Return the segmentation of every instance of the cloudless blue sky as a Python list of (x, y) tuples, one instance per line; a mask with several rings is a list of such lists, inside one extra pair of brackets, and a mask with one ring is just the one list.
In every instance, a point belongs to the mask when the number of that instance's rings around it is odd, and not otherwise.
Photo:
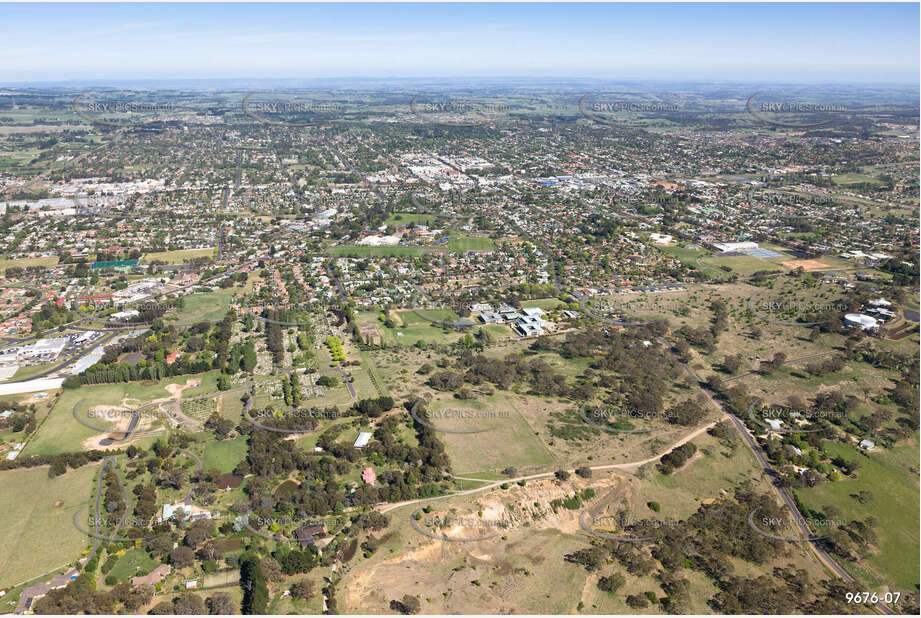
[(894, 82), (916, 84), (919, 78), (919, 4), (260, 4), (0, 4), (0, 82), (87, 79), (391, 77), (505, 76), (684, 80)]

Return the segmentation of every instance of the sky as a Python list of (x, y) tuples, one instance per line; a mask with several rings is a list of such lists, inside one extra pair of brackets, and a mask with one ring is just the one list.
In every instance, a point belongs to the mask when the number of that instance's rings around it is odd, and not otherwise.
[(919, 80), (919, 4), (291, 4), (0, 4), (0, 82), (95, 80), (359, 77), (388, 78), (449, 77), (504, 77), (759, 81), (917, 84)]

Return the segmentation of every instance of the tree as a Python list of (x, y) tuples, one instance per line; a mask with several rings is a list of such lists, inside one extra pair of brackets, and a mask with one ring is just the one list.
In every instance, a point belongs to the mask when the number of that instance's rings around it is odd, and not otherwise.
[(276, 582), (283, 579), (281, 566), (280, 566), (278, 561), (270, 557), (266, 557), (260, 560), (260, 567), (266, 581), (271, 582)]
[(239, 611), (237, 604), (230, 593), (218, 591), (214, 593), (207, 601), (209, 613), (213, 615), (228, 615), (237, 614)]
[(216, 412), (213, 412), (206, 421), (204, 425), (205, 428), (214, 433), (215, 437), (219, 440), (225, 439), (234, 426), (234, 422), (223, 417)]
[(268, 589), (257, 557), (249, 554), (241, 563), (240, 584), (244, 594), (241, 610), (244, 615), (266, 614), (268, 599)]
[(313, 582), (307, 579), (301, 579), (294, 583), (290, 588), (292, 596), (298, 599), (305, 600), (311, 598), (315, 592)]
[(180, 546), (170, 550), (170, 563), (178, 569), (191, 565), (195, 560), (195, 553), (192, 548), (184, 546)]
[(608, 577), (601, 577), (598, 582), (598, 588), (603, 591), (611, 593), (615, 592), (624, 585), (626, 581), (624, 576), (618, 572)]
[(645, 595), (634, 594), (636, 595), (630, 595), (626, 597), (626, 602), (631, 608), (638, 609), (647, 607), (649, 604), (649, 602)]
[(392, 600), (390, 603), (390, 608), (395, 611), (398, 611), (403, 614), (415, 614), (419, 612), (421, 608), (421, 605), (418, 599), (414, 596), (406, 594), (400, 601)]
[(209, 520), (198, 520), (191, 524), (185, 535), (184, 542), (185, 545), (192, 548), (196, 547), (215, 534), (215, 526), (213, 521)]
[(207, 613), (204, 601), (198, 594), (186, 591), (180, 593), (173, 601), (173, 613), (180, 615), (203, 615)]

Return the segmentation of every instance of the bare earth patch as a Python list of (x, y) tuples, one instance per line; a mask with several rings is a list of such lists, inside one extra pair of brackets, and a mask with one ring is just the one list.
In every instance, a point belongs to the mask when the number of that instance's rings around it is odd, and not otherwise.
[(832, 267), (818, 259), (807, 259), (803, 260), (782, 261), (778, 263), (791, 270), (794, 270), (799, 267), (801, 267), (806, 271), (813, 271), (827, 269)]

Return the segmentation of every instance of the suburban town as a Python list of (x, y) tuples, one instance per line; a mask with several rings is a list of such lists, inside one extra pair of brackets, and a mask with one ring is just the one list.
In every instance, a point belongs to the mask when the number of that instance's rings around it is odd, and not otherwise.
[[(150, 78), (151, 83), (0, 80), (0, 492), (3, 496), (0, 612), (12, 614), (626, 614), (917, 614), (919, 610), (919, 110), (917, 85), (804, 85), (777, 82), (548, 79), (309, 80), (300, 85), (222, 80), (177, 83)], [(317, 8), (265, 6), (273, 15)]]

